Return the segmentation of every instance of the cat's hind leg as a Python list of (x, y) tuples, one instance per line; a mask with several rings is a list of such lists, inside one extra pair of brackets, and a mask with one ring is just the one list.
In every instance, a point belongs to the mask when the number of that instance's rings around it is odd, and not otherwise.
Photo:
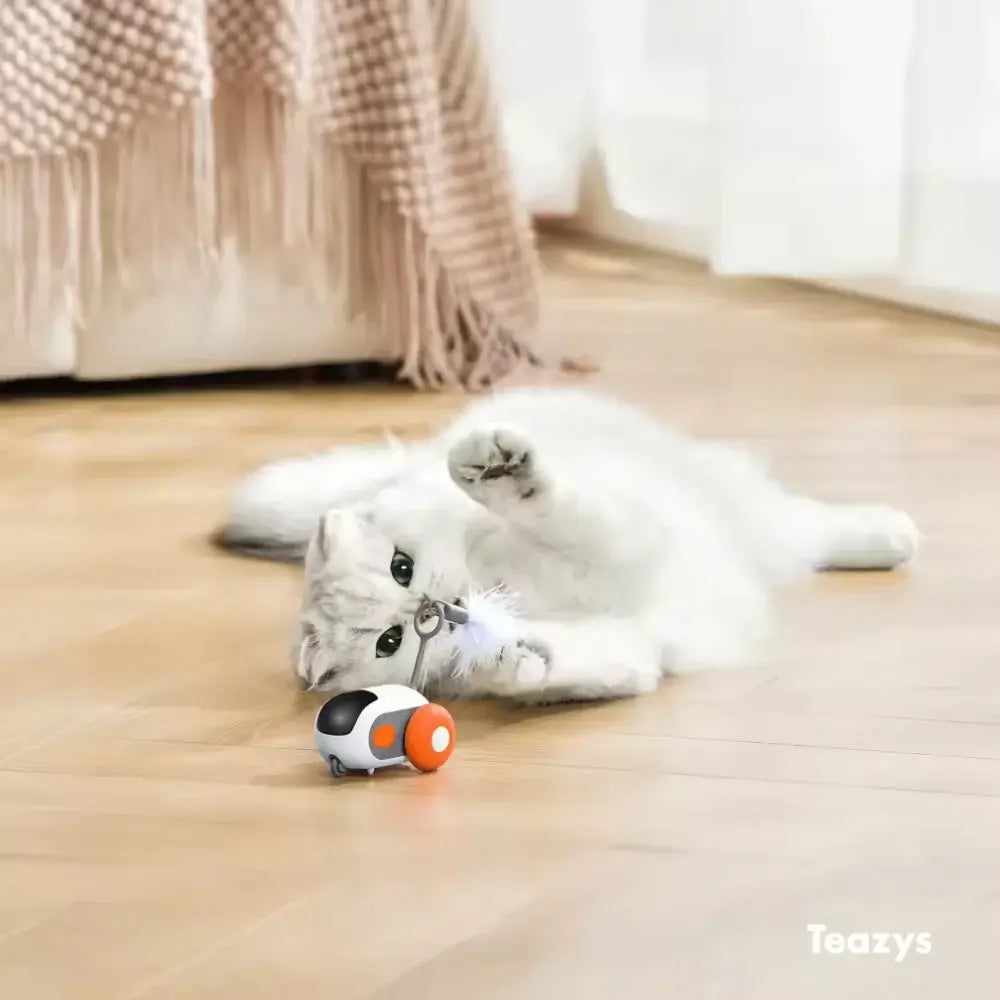
[(700, 446), (694, 454), (693, 468), (709, 503), (715, 505), (736, 541), (756, 565), (779, 577), (791, 572), (814, 570), (892, 570), (912, 560), (919, 550), (920, 535), (912, 519), (903, 511), (887, 505), (830, 503), (791, 493), (775, 480), (759, 464), (743, 452), (712, 444)]
[(911, 561), (917, 554), (920, 544), (920, 535), (911, 517), (903, 511), (886, 505), (870, 504), (832, 504), (801, 497), (789, 497), (787, 506), (789, 531), (795, 535), (808, 553), (812, 568), (819, 570), (893, 570)]

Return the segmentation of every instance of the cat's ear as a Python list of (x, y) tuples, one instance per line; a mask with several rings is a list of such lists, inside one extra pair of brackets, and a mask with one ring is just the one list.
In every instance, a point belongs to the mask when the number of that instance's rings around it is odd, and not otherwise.
[(329, 511), (320, 516), (315, 535), (314, 542), (317, 555), (324, 560), (329, 559), (329, 527), (327, 521)]
[(314, 551), (317, 557), (324, 561), (328, 560), (341, 541), (352, 538), (361, 532), (362, 525), (371, 522), (374, 515), (370, 507), (366, 504), (328, 510), (319, 519), (313, 538)]
[(325, 511), (318, 520), (313, 536), (310, 551), (314, 559), (322, 563), (328, 562), (334, 550), (337, 546), (337, 541), (343, 530), (344, 512), (338, 509)]
[(307, 688), (311, 682), (312, 663), (319, 646), (319, 638), (318, 633), (314, 625), (308, 622), (301, 622), (297, 627), (292, 644), (291, 657), (293, 669), (299, 678), (303, 688)]

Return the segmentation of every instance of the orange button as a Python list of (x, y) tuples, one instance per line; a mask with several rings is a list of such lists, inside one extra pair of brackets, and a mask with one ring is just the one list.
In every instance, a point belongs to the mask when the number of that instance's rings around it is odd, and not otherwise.
[(385, 749), (391, 746), (395, 738), (395, 727), (390, 724), (382, 724), (375, 729), (372, 734), (372, 743), (374, 747), (381, 749)]

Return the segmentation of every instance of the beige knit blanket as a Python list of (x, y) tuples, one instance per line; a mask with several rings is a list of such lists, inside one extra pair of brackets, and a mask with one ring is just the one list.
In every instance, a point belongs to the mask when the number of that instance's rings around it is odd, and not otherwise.
[(13, 302), (13, 328), (27, 335), (57, 307), (69, 305), (78, 324), (92, 321), (105, 294), (143, 296), (184, 265), (215, 269), (225, 246), (269, 260), (284, 278), (377, 325), (396, 344), (401, 376), (419, 385), (481, 387), (526, 358), (538, 311), (535, 253), (530, 226), (514, 195), (493, 110), (485, 68), (467, 0), (0, 0), (0, 303)]

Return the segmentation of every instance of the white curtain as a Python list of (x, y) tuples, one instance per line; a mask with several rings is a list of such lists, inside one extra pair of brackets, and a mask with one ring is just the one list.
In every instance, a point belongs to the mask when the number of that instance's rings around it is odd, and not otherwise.
[(599, 156), (612, 204), (630, 217), (696, 234), (713, 268), (720, 272), (816, 278), (879, 278), (957, 294), (1000, 296), (1000, 0), (479, 0), (487, 49), (497, 78), (515, 176), (526, 201), (538, 214), (572, 214), (579, 203), (581, 174), (589, 156)]

